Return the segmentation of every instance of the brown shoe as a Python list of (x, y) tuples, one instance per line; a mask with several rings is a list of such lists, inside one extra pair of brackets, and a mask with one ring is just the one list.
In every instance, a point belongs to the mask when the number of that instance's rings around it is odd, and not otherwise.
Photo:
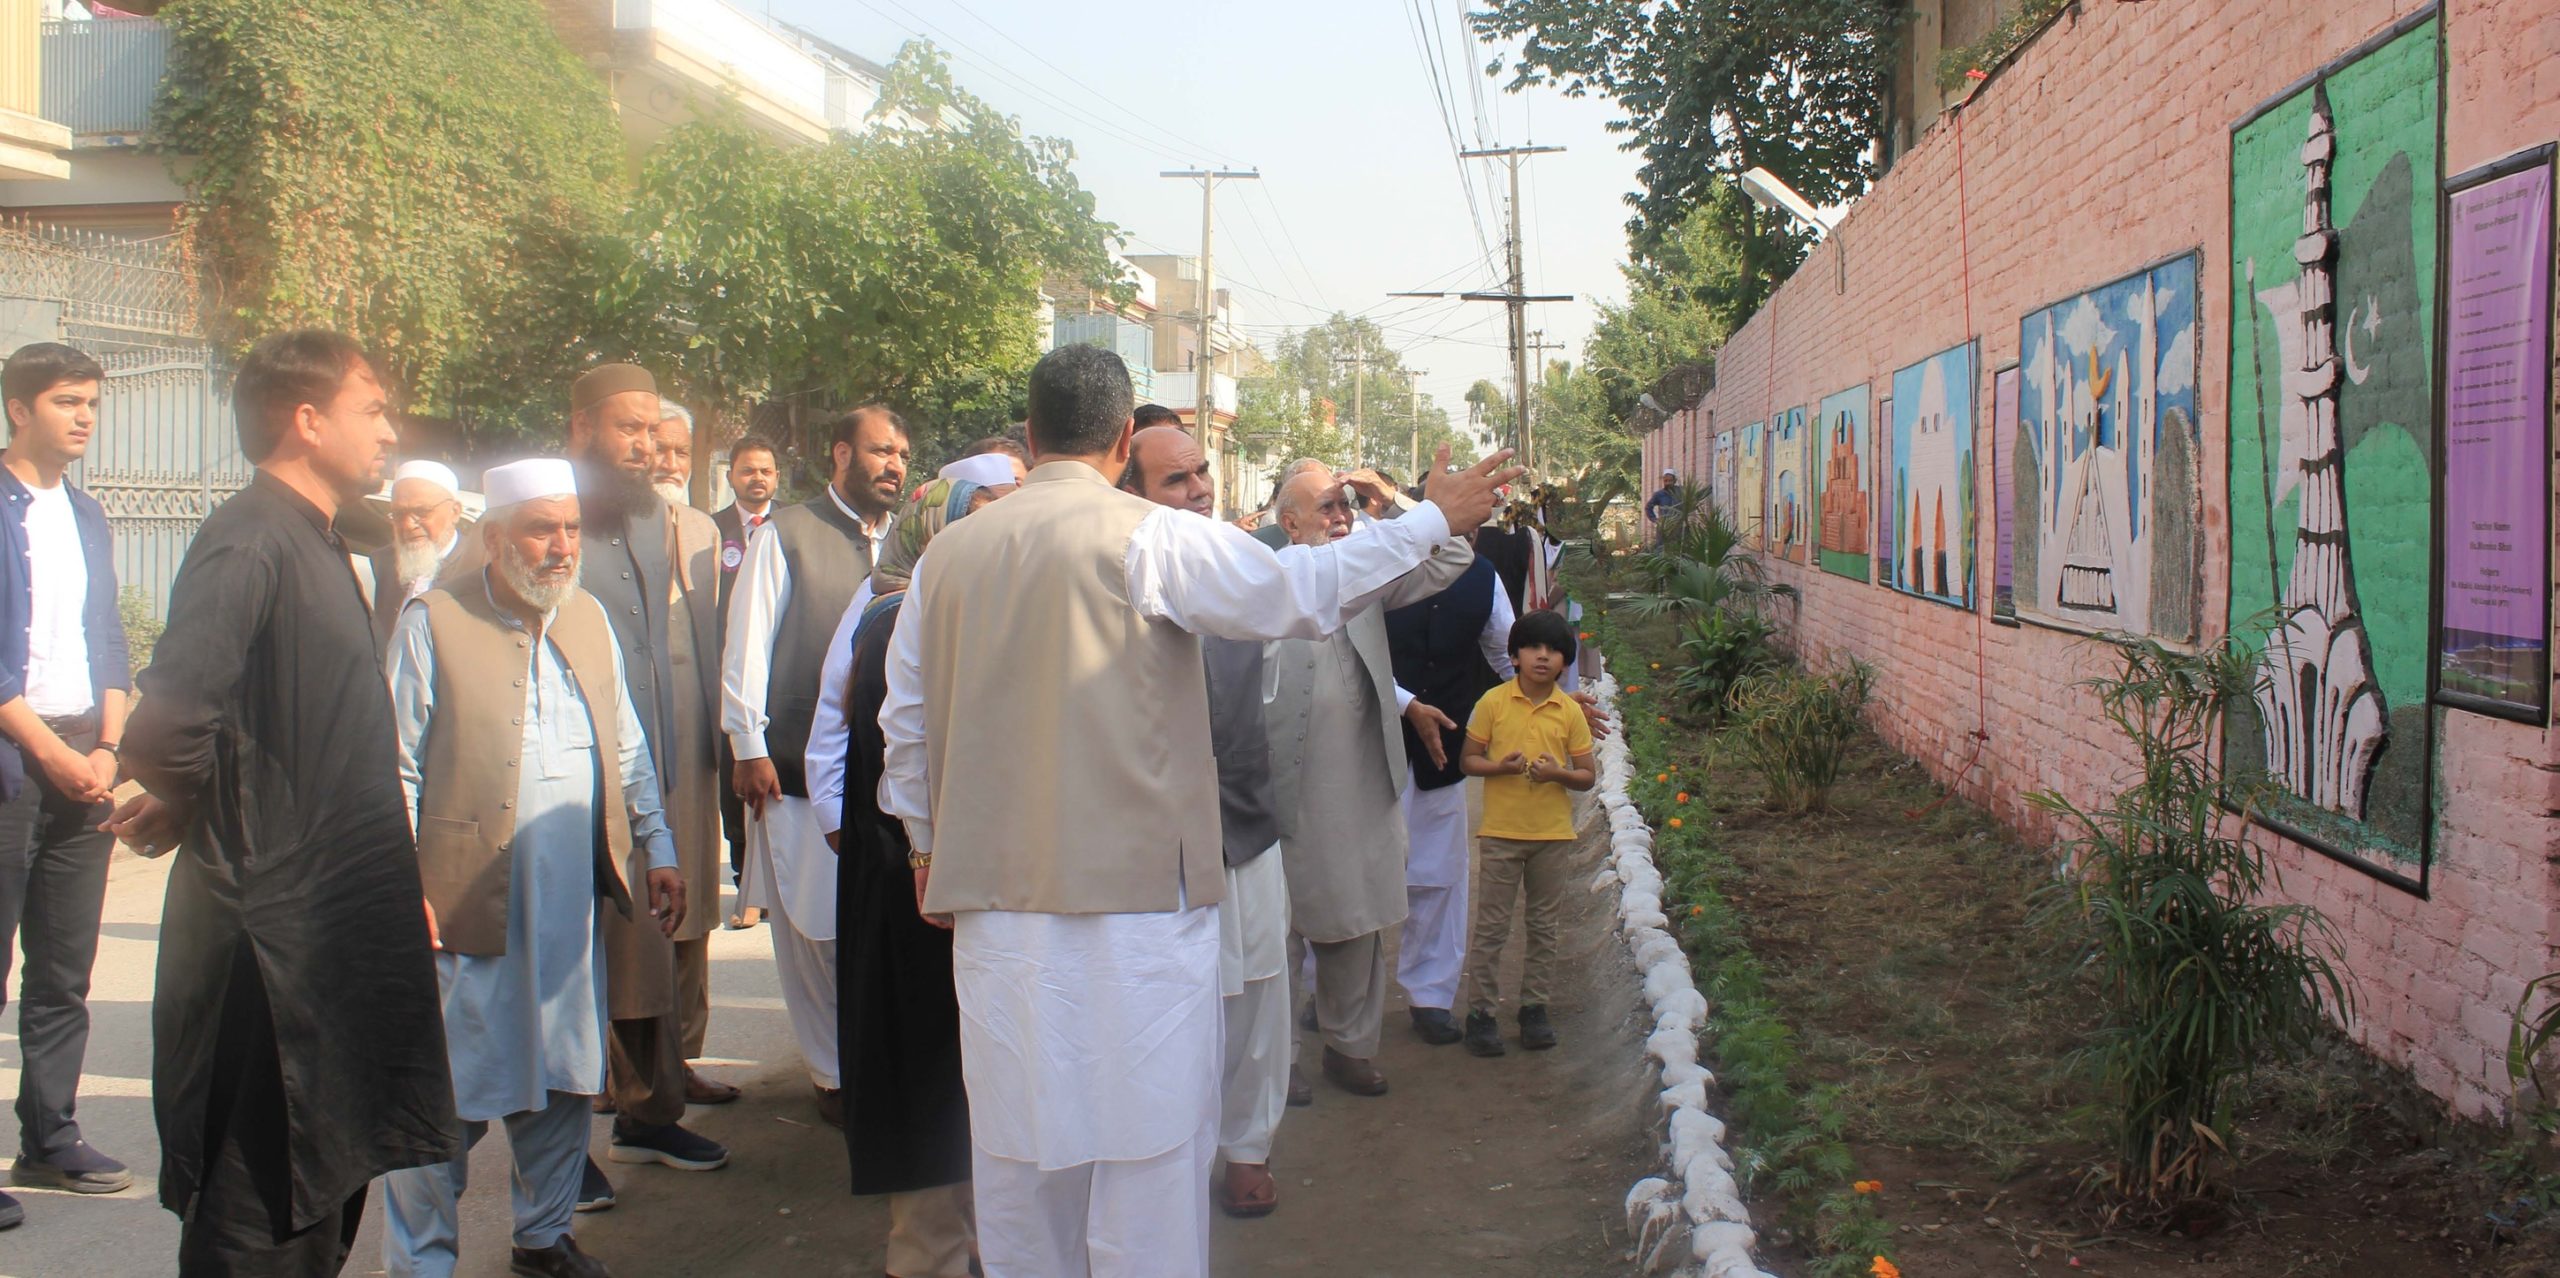
[(571, 1237), (563, 1236), (552, 1247), (541, 1249), (511, 1248), (510, 1273), (521, 1278), (611, 1278), (610, 1270), (600, 1262), (582, 1252)]
[(840, 1130), (844, 1127), (843, 1103), (841, 1089), (818, 1087), (816, 1091), (817, 1108), (820, 1116), (827, 1124)]
[(688, 1067), (686, 1081), (686, 1102), (690, 1105), (721, 1105), (737, 1101), (742, 1094), (741, 1089), (733, 1085), (705, 1078)]
[(1370, 1060), (1348, 1057), (1327, 1046), (1323, 1056), (1323, 1072), (1328, 1079), (1344, 1090), (1360, 1096), (1379, 1096), (1388, 1093), (1388, 1084), (1383, 1075)]
[(1277, 1207), (1277, 1183), (1266, 1165), (1229, 1162), (1226, 1166), (1223, 1181), (1215, 1190), (1220, 1209), (1229, 1217), (1245, 1219), (1269, 1216)]
[(1290, 1107), (1310, 1107), (1313, 1101), (1313, 1092), (1311, 1086), (1304, 1080), (1296, 1065), (1291, 1065), (1285, 1103)]
[(591, 1112), (600, 1115), (613, 1115), (617, 1113), (617, 1106), (609, 1092), (601, 1092), (591, 1098)]

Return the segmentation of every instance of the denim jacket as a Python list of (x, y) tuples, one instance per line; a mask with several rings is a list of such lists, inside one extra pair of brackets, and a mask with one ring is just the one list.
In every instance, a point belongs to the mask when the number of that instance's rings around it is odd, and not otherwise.
[[(78, 487), (67, 487), (87, 565), (88, 583), (83, 620), (93, 692), (102, 700), (105, 690), (132, 691), (126, 634), (121, 621), (111, 536), (101, 505)], [(34, 497), (12, 471), (0, 466), (0, 560), (0, 705), (24, 695), (32, 624), (32, 582), (25, 517)], [(0, 800), (15, 796), (24, 783), (27, 769), (19, 746), (0, 733)]]

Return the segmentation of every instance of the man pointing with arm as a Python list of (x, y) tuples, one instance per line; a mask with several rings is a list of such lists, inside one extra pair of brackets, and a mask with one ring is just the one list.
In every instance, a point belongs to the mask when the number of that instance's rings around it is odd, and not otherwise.
[(1436, 473), (1417, 510), (1333, 544), (1274, 553), (1235, 529), (1113, 489), (1128, 459), (1133, 397), (1125, 365), (1101, 348), (1069, 346), (1047, 354), (1031, 374), (1029, 435), (1034, 469), (1020, 492), (946, 531), (919, 565), (889, 660), (882, 805), (909, 827), (923, 909), (955, 917), (954, 965), (972, 1121), (981, 1253), (990, 1274), (1198, 1275), (1207, 1269), (1208, 1201), (1201, 1191), (1215, 1152), (1220, 1055), (1217, 900), (1224, 894), (1220, 818), (1199, 634), (1251, 639), (1322, 636), (1428, 556), (1434, 544), (1485, 519), (1494, 486), (1517, 475), (1504, 453), (1464, 472)]

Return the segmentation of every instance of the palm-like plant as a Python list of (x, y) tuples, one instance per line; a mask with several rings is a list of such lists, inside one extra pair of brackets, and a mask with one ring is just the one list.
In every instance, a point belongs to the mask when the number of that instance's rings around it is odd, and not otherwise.
[(1736, 683), (1780, 664), (1772, 641), (1775, 627), (1764, 611), (1769, 600), (1796, 597), (1794, 587), (1766, 582), (1759, 559), (1744, 549), (1741, 536), (1702, 486), (1684, 485), (1674, 491), (1678, 502), (1657, 519), (1657, 544), (1635, 556), (1635, 567), (1648, 589), (1627, 606), (1638, 616), (1674, 616), (1679, 630), (1678, 644), (1689, 661), (1673, 682), (1697, 709), (1720, 720)]

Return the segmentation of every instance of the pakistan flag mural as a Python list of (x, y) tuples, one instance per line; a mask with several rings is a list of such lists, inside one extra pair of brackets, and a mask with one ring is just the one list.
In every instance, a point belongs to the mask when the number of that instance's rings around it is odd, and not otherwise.
[(2191, 254), (2037, 311), (2023, 319), (2012, 475), (2014, 603), (2019, 615), (2067, 628), (2138, 633), (2180, 643), (2195, 638), (2198, 608), (2197, 517), (2198, 507), (2195, 318), (2197, 259)]
[(2260, 814), (2271, 824), (2384, 877), (2423, 890), (2428, 859), (2431, 716), (2427, 704), (2432, 592), (2432, 465), (2439, 27), (2431, 15), (2373, 42), (2236, 127), (2232, 139), (2232, 296), (2229, 497), (2232, 522), (2229, 621), (2235, 633), (2257, 630), (2267, 683), (2226, 725), (2228, 763), (2269, 773), (2282, 795)]

